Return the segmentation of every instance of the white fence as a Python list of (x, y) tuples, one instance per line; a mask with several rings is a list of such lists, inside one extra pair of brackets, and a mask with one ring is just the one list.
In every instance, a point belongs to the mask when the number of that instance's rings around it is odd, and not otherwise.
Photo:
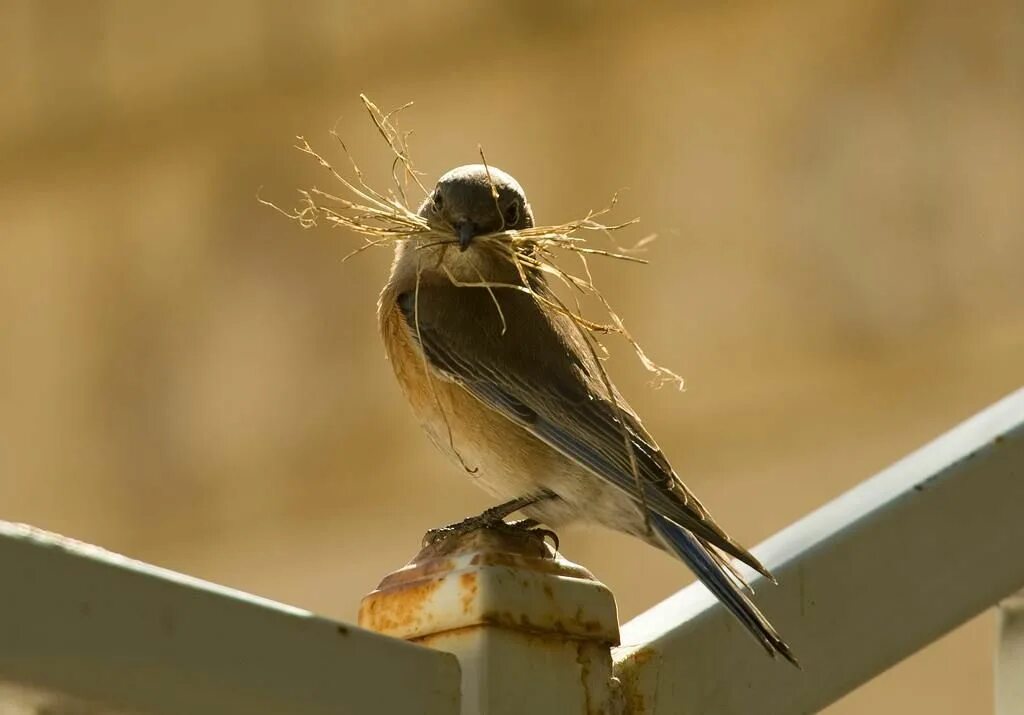
[[(26, 712), (53, 713), (80, 712), (66, 705), (66, 695), (105, 707), (83, 712), (183, 715), (389, 713), (455, 714), (459, 712), (459, 667), (454, 657), (318, 617), (313, 614), (140, 563), (92, 547), (14, 524), (0, 529), (0, 675), (29, 707)], [(22, 713), (8, 703), (11, 713)]]
[(622, 645), (615, 648), (615, 624), (607, 622), (610, 595), (582, 570), (528, 544), (481, 538), (444, 553), (423, 553), (417, 564), (392, 575), (368, 600), (362, 623), (435, 647), (430, 649), (126, 559), (103, 550), (17, 525), (0, 526), (0, 715), (69, 712), (204, 715), (308, 713), (396, 713), (500, 715), (528, 711), (536, 713), (807, 713), (821, 708), (985, 609), (1003, 603), (1001, 644), (995, 665), (998, 715), (1024, 715), (1024, 599), (1012, 596), (1024, 586), (1024, 390), (1020, 390), (760, 545), (754, 552), (779, 576), (781, 586), (761, 588), (757, 596), (802, 660), (803, 671), (765, 657), (700, 584), (687, 588), (620, 628)]

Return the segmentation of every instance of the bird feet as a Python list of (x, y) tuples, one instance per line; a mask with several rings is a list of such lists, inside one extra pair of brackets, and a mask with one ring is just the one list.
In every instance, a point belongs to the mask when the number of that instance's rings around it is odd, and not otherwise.
[(424, 535), (423, 546), (431, 545), (453, 536), (462, 536), (478, 529), (493, 528), (502, 528), (524, 530), (551, 539), (557, 552), (559, 543), (558, 536), (552, 531), (539, 526), (539, 522), (530, 518), (509, 523), (505, 520), (511, 513), (542, 500), (553, 496), (546, 492), (538, 495), (532, 495), (512, 500), (490, 508), (478, 515), (469, 517), (458, 522), (430, 530)]
[(423, 541), (423, 547), (432, 545), (451, 537), (462, 536), (479, 529), (504, 529), (528, 532), (550, 540), (557, 552), (559, 545), (559, 538), (555, 532), (542, 526), (535, 520), (529, 518), (511, 522), (506, 522), (502, 516), (495, 517), (485, 511), (483, 514), (470, 517), (458, 522), (429, 530), (425, 535)]
[(560, 542), (558, 535), (552, 530), (541, 526), (539, 522), (534, 519), (528, 518), (506, 524), (509, 528), (524, 530), (530, 533), (535, 534), (545, 539), (550, 539), (556, 552), (559, 550)]

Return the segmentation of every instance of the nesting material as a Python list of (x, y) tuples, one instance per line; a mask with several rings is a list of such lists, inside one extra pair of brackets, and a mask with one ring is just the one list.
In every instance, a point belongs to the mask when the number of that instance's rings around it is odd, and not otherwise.
[[(638, 255), (655, 236), (648, 236), (627, 249), (619, 244), (613, 234), (638, 222), (634, 219), (620, 223), (604, 223), (601, 219), (610, 213), (617, 202), (614, 196), (605, 208), (589, 212), (584, 218), (560, 224), (505, 231), (474, 237), (474, 241), (491, 243), (507, 251), (519, 271), (520, 283), (459, 282), (449, 274), (454, 285), (489, 289), (504, 327), (506, 319), (493, 292), (494, 288), (524, 291), (547, 308), (567, 316), (580, 330), (598, 366), (604, 386), (618, 412), (624, 443), (639, 488), (639, 476), (632, 440), (626, 427), (623, 411), (601, 360), (609, 355), (600, 339), (607, 335), (619, 335), (627, 341), (646, 370), (653, 375), (652, 384), (659, 387), (667, 383), (683, 388), (683, 378), (649, 358), (602, 293), (595, 286), (588, 259), (597, 257), (643, 264), (648, 262)], [(290, 211), (262, 198), (257, 199), (307, 229), (322, 225), (344, 228), (361, 238), (363, 242), (343, 258), (347, 260), (370, 248), (389, 247), (400, 241), (414, 240), (419, 247), (457, 241), (455, 234), (435, 230), (417, 212), (417, 203), (410, 202), (409, 192), (430, 195), (408, 151), (411, 132), (400, 129), (397, 118), (411, 103), (389, 112), (383, 112), (364, 95), (359, 96), (370, 118), (392, 155), (392, 185), (383, 191), (370, 186), (345, 143), (335, 130), (331, 132), (349, 163), (349, 177), (343, 174), (299, 135), (295, 147), (318, 162), (329, 173), (337, 188), (329, 192), (318, 188), (300, 189), (298, 206)], [(571, 305), (551, 290), (535, 290), (527, 276), (538, 271), (566, 287), (571, 299)], [(605, 314), (597, 320), (584, 315), (581, 299), (594, 298)], [(580, 266), (574, 271), (559, 265), (559, 259), (571, 258)], [(607, 248), (594, 246), (590, 237), (605, 239)], [(482, 147), (480, 151), (481, 163), (488, 166)], [(492, 184), (492, 194), (498, 199), (497, 190)]]
[[(523, 279), (521, 284), (461, 283), (466, 286), (515, 289), (527, 292), (548, 308), (566, 315), (589, 337), (602, 355), (607, 355), (599, 336), (619, 335), (628, 342), (643, 365), (653, 376), (654, 385), (672, 384), (683, 389), (683, 378), (649, 358), (605, 297), (595, 286), (588, 260), (592, 256), (643, 264), (649, 262), (639, 255), (654, 238), (651, 234), (628, 248), (621, 246), (612, 234), (636, 223), (637, 219), (614, 224), (600, 220), (613, 210), (618, 198), (613, 196), (607, 207), (589, 212), (585, 217), (557, 225), (537, 226), (521, 230), (511, 230), (475, 237), (474, 241), (495, 243), (508, 250)], [(390, 247), (398, 241), (416, 239), (420, 246), (456, 240), (453, 234), (434, 230), (416, 211), (419, 202), (409, 200), (412, 190), (425, 197), (429, 194), (409, 153), (410, 132), (399, 128), (398, 115), (412, 103), (385, 113), (364, 95), (359, 95), (371, 119), (392, 154), (392, 186), (382, 191), (370, 186), (341, 136), (335, 130), (331, 132), (349, 163), (350, 176), (343, 175), (303, 137), (297, 137), (296, 148), (317, 161), (330, 174), (337, 187), (333, 192), (314, 187), (299, 190), (300, 202), (290, 211), (262, 198), (257, 199), (307, 229), (322, 225), (348, 229), (363, 242), (344, 257), (346, 261), (372, 247)], [(526, 278), (527, 268), (539, 271), (569, 288), (575, 310), (550, 291), (543, 294), (532, 289)], [(581, 309), (580, 297), (594, 297), (606, 314), (598, 320), (586, 317)], [(580, 266), (575, 272), (559, 265), (558, 258), (573, 257)], [(608, 248), (594, 246), (591, 236), (606, 239)], [(488, 164), (480, 148), (481, 163)]]

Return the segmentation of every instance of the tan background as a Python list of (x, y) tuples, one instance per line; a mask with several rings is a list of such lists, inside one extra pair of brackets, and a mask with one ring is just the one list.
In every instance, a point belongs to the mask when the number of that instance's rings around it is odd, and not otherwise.
[[(7, 2), (0, 16), (0, 518), (27, 521), (162, 565), (350, 620), (361, 595), (413, 553), (422, 531), (484, 507), (488, 500), (431, 450), (401, 399), (375, 332), (374, 303), (389, 263), (385, 250), (340, 265), (354, 238), (327, 230), (305, 233), (255, 202), (256, 192), (289, 203), (296, 185), (327, 179), (288, 146), (298, 133), (328, 151), (335, 121), (373, 177), (384, 177), (389, 162), (357, 103), (362, 90), (387, 107), (413, 100), (414, 154), (430, 177), (475, 158), (477, 144), (526, 186), (541, 221), (572, 219), (625, 186), (620, 212), (661, 235), (650, 267), (606, 266), (598, 278), (649, 352), (689, 378), (686, 394), (647, 390), (643, 372), (621, 349), (612, 372), (686, 479), (742, 541), (753, 544), (1021, 384), (1024, 355), (1024, 178), (1024, 10), (1012, 1), (942, 3), (833, 0), (822, 2), (650, 4), (567, 2), (377, 4), (242, 2)], [(990, 712), (993, 619), (986, 614), (848, 697), (830, 713)], [(564, 551), (614, 587), (624, 620), (689, 582), (690, 574), (666, 556), (606, 532), (563, 532)]]

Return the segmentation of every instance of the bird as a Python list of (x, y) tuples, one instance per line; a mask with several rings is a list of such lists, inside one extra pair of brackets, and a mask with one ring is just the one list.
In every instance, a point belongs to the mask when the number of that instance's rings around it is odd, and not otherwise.
[(511, 175), (491, 165), (471, 164), (455, 168), (441, 176), (417, 211), (432, 231), (425, 237), (398, 240), (389, 278), (378, 299), (378, 320), (385, 350), (399, 384), (431, 441), (480, 486), (503, 503), (448, 528), (472, 528), (497, 523), (517, 510), (532, 523), (556, 528), (572, 522), (595, 523), (636, 537), (681, 559), (772, 656), (779, 655), (800, 667), (792, 650), (745, 592), (747, 586), (728, 558), (734, 557), (774, 582), (769, 570), (719, 526), (695, 495), (686, 487), (637, 416), (603, 373), (587, 339), (573, 320), (536, 296), (554, 295), (542, 272), (517, 264), (507, 242), (486, 240), (487, 235), (534, 227), (534, 215), (521, 186)]

